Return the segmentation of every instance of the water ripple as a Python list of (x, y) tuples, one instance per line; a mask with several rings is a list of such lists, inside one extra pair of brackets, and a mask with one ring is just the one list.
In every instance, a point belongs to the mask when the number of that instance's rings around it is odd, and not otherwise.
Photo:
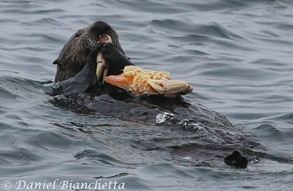
[[(127, 189), (138, 190), (191, 190), (195, 188), (199, 190), (290, 190), (292, 186), (292, 155), (292, 101), (293, 86), (292, 75), (292, 32), (293, 4), (291, 0), (225, 0), (197, 1), (185, 0), (155, 1), (107, 0), (97, 1), (59, 0), (45, 1), (17, 0), (12, 1), (2, 0), (0, 4), (0, 53), (1, 57), (0, 66), (0, 148), (0, 175), (6, 179), (26, 178), (34, 182), (59, 178), (89, 181), (100, 177), (106, 179), (124, 181)], [(194, 88), (194, 92), (184, 97), (188, 102), (161, 101), (151, 102), (147, 100), (130, 97), (123, 99), (116, 93), (104, 92), (94, 98), (88, 95), (73, 97), (51, 95), (56, 66), (52, 64), (64, 44), (75, 31), (97, 20), (103, 20), (111, 24), (119, 33), (123, 48), (135, 64), (149, 69), (169, 71), (173, 78), (190, 82)], [(225, 165), (222, 159), (236, 148), (251, 160), (247, 170), (238, 170)], [(165, 113), (173, 114), (171, 118), (155, 125), (156, 115)], [(212, 110), (222, 113), (236, 126), (235, 128), (226, 118)], [(242, 137), (248, 138), (248, 142), (243, 142)], [(228, 127), (220, 129), (215, 127)]]

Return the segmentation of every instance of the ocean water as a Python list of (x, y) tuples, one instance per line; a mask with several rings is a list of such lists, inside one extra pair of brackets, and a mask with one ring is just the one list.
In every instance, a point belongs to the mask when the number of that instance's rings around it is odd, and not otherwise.
[[(50, 187), (46, 190), (114, 190), (114, 182), (125, 190), (156, 190), (160, 191), (211, 190), (273, 190), (288, 191), (293, 189), (293, 45), (293, 2), (289, 0), (181, 0), (156, 1), (108, 0), (60, 1), (0, 0), (0, 146), (0, 190), (45, 190), (45, 187), (34, 187), (36, 182)], [(211, 128), (218, 137), (211, 139), (203, 138), (201, 128), (189, 129), (186, 125), (172, 123), (164, 125), (155, 125), (156, 114), (144, 119), (145, 107), (149, 109), (157, 108), (158, 103), (151, 104), (144, 100), (136, 99), (123, 100), (115, 99), (106, 94), (90, 99), (85, 94), (75, 98), (60, 95), (56, 96), (51, 95), (56, 68), (52, 63), (57, 57), (62, 47), (74, 32), (98, 20), (104, 21), (113, 26), (120, 36), (120, 41), (127, 55), (136, 65), (154, 70), (170, 71), (173, 78), (190, 82), (194, 89), (193, 93), (183, 97), (188, 104), (209, 109), (205, 113), (215, 117), (215, 111), (225, 116), (233, 124), (233, 128), (222, 134)], [(247, 169), (238, 169), (224, 164), (223, 157), (233, 149), (242, 149), (246, 145), (248, 149), (241, 150), (250, 161)], [(161, 102), (159, 108), (163, 110), (169, 107), (180, 115), (180, 110), (166, 102)], [(81, 187), (81, 183), (107, 184), (107, 187)], [(126, 108), (130, 111), (134, 108), (142, 108), (140, 112), (128, 112), (124, 117), (120, 117), (119, 111), (123, 112)], [(229, 148), (227, 143), (238, 146)], [(194, 128), (199, 124), (190, 124)], [(192, 112), (186, 116), (192, 116)]]

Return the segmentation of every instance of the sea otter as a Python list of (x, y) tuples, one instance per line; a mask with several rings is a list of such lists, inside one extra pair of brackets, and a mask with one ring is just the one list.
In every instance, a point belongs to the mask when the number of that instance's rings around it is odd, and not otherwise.
[[(126, 92), (109, 91), (109, 87), (99, 89), (93, 94), (97, 98), (87, 97), (78, 97), (78, 102), (74, 103), (75, 107), (82, 108), (87, 108), (101, 114), (114, 116), (123, 120), (139, 121), (148, 124), (157, 124), (183, 128), (188, 131), (181, 132), (182, 136), (185, 135), (189, 138), (181, 140), (185, 151), (184, 141), (189, 140), (191, 133), (193, 136), (191, 141), (196, 146), (209, 154), (209, 150), (214, 149), (226, 155), (233, 150), (242, 148), (242, 142), (240, 137), (229, 133), (234, 130), (232, 124), (222, 115), (208, 109), (198, 104), (190, 104), (184, 100), (180, 99), (167, 99), (160, 97), (155, 97), (155, 99), (136, 99), (128, 96), (124, 96)], [(97, 21), (89, 26), (76, 32), (64, 46), (59, 56), (54, 62), (57, 66), (54, 89), (61, 89), (64, 94), (71, 94), (87, 92), (96, 86), (100, 87), (97, 82), (101, 79), (97, 79), (96, 73), (97, 61), (96, 63), (97, 54), (101, 51), (104, 58), (108, 63), (109, 67), (108, 71), (108, 75), (115, 75), (120, 74), (125, 66), (133, 64), (125, 54), (119, 42), (118, 36), (114, 29), (106, 23), (101, 21)], [(225, 163), (239, 167), (245, 168), (248, 161), (235, 151), (233, 154), (225, 158)], [(98, 43), (100, 36), (106, 34), (112, 38), (112, 44), (106, 44)], [(50, 102), (57, 106), (63, 107), (63, 102), (55, 98)], [(178, 150), (178, 145), (173, 146), (168, 142), (168, 148), (173, 148)], [(107, 94), (99, 93), (104, 89)], [(66, 98), (65, 102), (69, 101)], [(193, 151), (197, 151), (192, 148)]]

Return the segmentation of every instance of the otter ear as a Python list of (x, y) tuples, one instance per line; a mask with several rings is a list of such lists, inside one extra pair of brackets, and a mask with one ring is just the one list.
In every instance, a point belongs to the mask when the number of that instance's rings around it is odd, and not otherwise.
[(55, 65), (62, 65), (62, 63), (61, 59), (57, 58), (59, 59), (57, 59), (52, 63)]
[(80, 29), (75, 33), (74, 37), (78, 37), (82, 35), (84, 33), (85, 29), (84, 27), (84, 29)]

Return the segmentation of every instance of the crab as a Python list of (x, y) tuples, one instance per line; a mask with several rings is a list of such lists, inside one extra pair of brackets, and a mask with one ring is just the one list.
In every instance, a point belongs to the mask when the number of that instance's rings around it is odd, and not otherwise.
[(160, 71), (155, 71), (147, 70), (137, 66), (125, 66), (122, 74), (118, 75), (111, 75), (105, 77), (105, 81), (110, 84), (118, 87), (137, 95), (163, 95), (168, 97), (172, 97), (174, 96), (187, 94), (192, 92), (192, 88), (191, 85), (183, 81), (176, 80), (172, 80), (169, 72)]

